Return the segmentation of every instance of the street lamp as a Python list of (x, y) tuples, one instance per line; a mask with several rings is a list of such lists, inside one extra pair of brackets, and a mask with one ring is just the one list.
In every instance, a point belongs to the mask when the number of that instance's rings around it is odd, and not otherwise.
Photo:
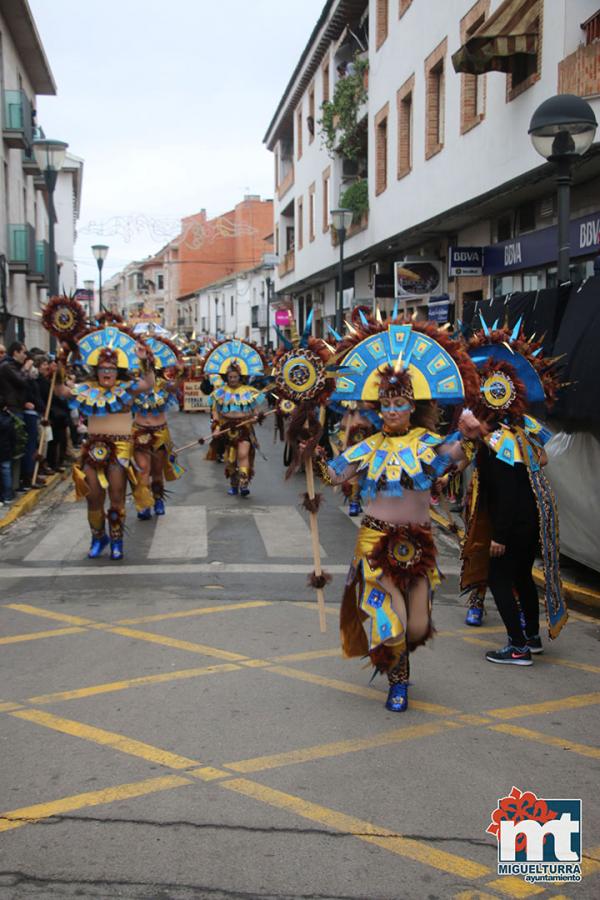
[(219, 296), (215, 295), (214, 299), (215, 303), (215, 337), (218, 341), (218, 312)]
[(273, 282), (270, 276), (265, 276), (265, 283), (267, 290), (267, 341), (266, 339), (267, 348), (270, 349), (271, 347), (270, 330), (270, 315), (271, 293)]
[(585, 154), (592, 144), (597, 126), (597, 122), (591, 106), (580, 97), (569, 94), (553, 96), (542, 103), (535, 111), (530, 122), (529, 133), (535, 150), (546, 159), (555, 164), (557, 170), (558, 242), (558, 284), (570, 282), (570, 237), (569, 233), (571, 168), (574, 161)]
[(50, 262), (49, 267), (49, 296), (55, 296), (59, 293), (57, 259), (56, 261), (54, 227), (56, 218), (53, 197), (59, 171), (62, 167), (65, 159), (68, 143), (47, 139), (33, 140), (32, 147), (35, 161), (43, 176), (48, 193), (49, 245)]
[(339, 271), (339, 287), (338, 302), (336, 314), (336, 329), (340, 336), (342, 332), (343, 312), (343, 287), (344, 265), (344, 244), (347, 230), (352, 223), (353, 215), (353, 211), (343, 208), (331, 210), (331, 222), (337, 233), (340, 248)]
[(104, 310), (102, 295), (102, 271), (103, 265), (108, 253), (109, 247), (106, 245), (93, 245), (91, 248), (97, 263), (99, 276), (99, 304), (100, 310)]

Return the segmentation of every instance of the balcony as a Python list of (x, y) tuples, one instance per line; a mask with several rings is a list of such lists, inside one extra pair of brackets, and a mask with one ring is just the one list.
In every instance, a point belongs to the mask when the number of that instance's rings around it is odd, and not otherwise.
[(3, 138), (8, 147), (19, 149), (30, 149), (33, 138), (32, 111), (30, 102), (26, 94), (21, 90), (3, 90)]
[[(27, 173), (42, 178), (40, 171), (34, 156), (32, 144), (31, 145), (22, 150), (22, 162), (23, 170)], [(40, 128), (37, 127), (32, 130), (32, 141), (39, 139), (44, 137), (44, 131)]]
[(293, 271), (295, 267), (295, 252), (293, 248), (285, 253), (281, 262), (278, 267), (278, 274), (280, 278)]
[(277, 191), (278, 200), (281, 200), (294, 184), (295, 178), (293, 162), (291, 163), (287, 173), (278, 186)]
[(47, 241), (44, 240), (35, 242), (35, 261), (34, 268), (27, 273), (27, 281), (35, 283), (42, 287), (49, 285), (50, 277), (50, 258), (49, 245)]
[(558, 63), (558, 94), (569, 93), (585, 98), (595, 96), (600, 93), (600, 42), (597, 41), (588, 45), (582, 45), (574, 52)]
[(26, 274), (35, 271), (36, 261), (36, 251), (35, 230), (32, 225), (27, 224), (22, 225), (8, 224), (8, 260), (11, 272)]

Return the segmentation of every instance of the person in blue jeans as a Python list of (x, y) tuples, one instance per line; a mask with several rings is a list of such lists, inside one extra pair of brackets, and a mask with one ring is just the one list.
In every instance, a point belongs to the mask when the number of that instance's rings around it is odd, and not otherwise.
[(16, 432), (13, 419), (6, 406), (3, 398), (0, 396), (0, 502), (3, 504), (8, 504), (14, 499), (14, 495), (12, 485), (12, 460), (15, 452), (16, 444)]

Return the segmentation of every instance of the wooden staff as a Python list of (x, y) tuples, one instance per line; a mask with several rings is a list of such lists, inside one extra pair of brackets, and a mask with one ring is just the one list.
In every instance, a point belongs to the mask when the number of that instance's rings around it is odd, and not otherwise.
[[(310, 529), (314, 563), (314, 572), (317, 577), (322, 577), (322, 573), (318, 524), (317, 513), (312, 510), (309, 514)], [(315, 500), (314, 473), (312, 455), (305, 462), (305, 469), (307, 493), (310, 500)], [(319, 618), (319, 624), (321, 633), (326, 633), (326, 623), (325, 604), (323, 588), (320, 587), (316, 589), (317, 593), (317, 598)]]
[[(219, 437), (235, 429), (258, 421), (257, 417), (252, 417), (252, 418), (238, 422), (226, 428), (217, 430), (211, 434), (210, 438), (205, 438), (201, 437), (194, 441), (175, 449), (173, 452), (177, 454), (178, 453), (191, 448), (203, 445), (206, 440), (211, 440)], [(268, 416), (277, 412), (277, 410), (273, 409), (264, 414), (261, 420), (262, 422)]]
[[(47, 426), (43, 424), (41, 431), (38, 444), (37, 453), (32, 479), (32, 487), (35, 487), (37, 479), (40, 463), (43, 457)], [(58, 369), (58, 364), (52, 375), (43, 421), (48, 423), (51, 405), (53, 397)]]

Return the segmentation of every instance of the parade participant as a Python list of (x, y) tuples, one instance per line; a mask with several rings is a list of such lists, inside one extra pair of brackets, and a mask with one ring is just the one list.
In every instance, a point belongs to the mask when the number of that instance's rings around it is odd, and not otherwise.
[[(386, 329), (381, 322), (379, 331), (358, 329), (340, 345), (343, 355), (333, 400), (377, 401), (384, 426), (372, 436), (349, 448), (330, 464), (318, 457), (319, 472), (327, 483), (336, 484), (358, 476), (362, 499), (367, 503), (344, 593), (340, 619), (343, 652), (347, 656), (369, 655), (376, 672), (386, 673), (390, 686), (385, 708), (397, 712), (405, 711), (408, 701), (409, 653), (432, 637), (431, 609), (433, 590), (440, 580), (429, 516), (429, 497), (433, 482), (461, 457), (460, 434), (445, 438), (437, 433), (437, 403), (460, 404), (476, 390), (476, 371), (465, 352), (434, 325), (392, 324)], [(465, 435), (477, 424), (471, 415), (463, 415), (458, 423)]]
[[(154, 384), (154, 375), (148, 363), (148, 350), (121, 326), (111, 325), (88, 333), (77, 341), (81, 362), (92, 371), (90, 377), (74, 386), (70, 406), (87, 415), (88, 431), (79, 462), (72, 467), (77, 499), (85, 498), (88, 506), (88, 518), (92, 535), (89, 558), (99, 557), (110, 540), (111, 560), (123, 559), (123, 535), (125, 520), (125, 499), (127, 480), (131, 484), (135, 495), (138, 485), (133, 462), (133, 446), (131, 406), (135, 395), (150, 391)], [(137, 379), (129, 372), (141, 369), (142, 377)], [(107, 491), (110, 505), (106, 515), (104, 509)], [(108, 522), (108, 537), (105, 530), (105, 518)]]
[[(228, 495), (247, 497), (250, 493), (249, 485), (254, 473), (254, 461), (258, 443), (253, 426), (260, 408), (266, 401), (263, 393), (245, 382), (251, 377), (264, 375), (264, 360), (259, 349), (250, 343), (239, 339), (230, 339), (218, 343), (204, 358), (202, 370), (205, 377), (204, 390), (210, 393), (210, 402), (216, 425), (226, 438), (224, 450), (225, 476), (230, 482)], [(207, 378), (211, 382), (209, 387), (206, 382)]]
[[(372, 408), (374, 404), (364, 404), (360, 406), (355, 403), (351, 403), (341, 408), (343, 413), (339, 433), (339, 452), (344, 452), (348, 447), (360, 442), (381, 429), (383, 422), (376, 410)], [(348, 501), (348, 515), (355, 518), (363, 512), (360, 497), (360, 486), (358, 480), (353, 480), (342, 483), (342, 490)]]
[(177, 347), (166, 338), (147, 337), (145, 342), (152, 352), (155, 376), (154, 386), (149, 392), (135, 394), (132, 408), (134, 415), (133, 432), (135, 461), (137, 469), (138, 489), (135, 496), (138, 520), (152, 519), (152, 510), (158, 516), (165, 515), (165, 495), (164, 480), (171, 481), (180, 478), (184, 470), (176, 461), (172, 452), (173, 446), (166, 415), (168, 410), (178, 406), (177, 396), (178, 378), (169, 376), (182, 370), (181, 358)]
[(508, 643), (502, 650), (486, 652), (486, 659), (493, 663), (527, 666), (532, 664), (531, 654), (543, 652), (539, 629), (539, 601), (532, 570), (538, 546), (541, 550), (545, 586), (544, 597), (550, 639), (555, 639), (568, 619), (562, 594), (559, 566), (558, 512), (552, 490), (542, 471), (547, 460), (544, 447), (551, 433), (529, 413), (534, 404), (551, 405), (560, 385), (554, 360), (543, 359), (541, 342), (528, 341), (522, 336), (520, 319), (511, 333), (508, 329), (488, 328), (482, 320), (483, 329), (469, 341), (469, 352), (479, 371), (481, 383), (479, 399), (473, 410), (481, 425), (483, 441), (477, 454), (467, 534), (463, 551), (462, 588), (473, 589), (488, 585), (507, 631)]

